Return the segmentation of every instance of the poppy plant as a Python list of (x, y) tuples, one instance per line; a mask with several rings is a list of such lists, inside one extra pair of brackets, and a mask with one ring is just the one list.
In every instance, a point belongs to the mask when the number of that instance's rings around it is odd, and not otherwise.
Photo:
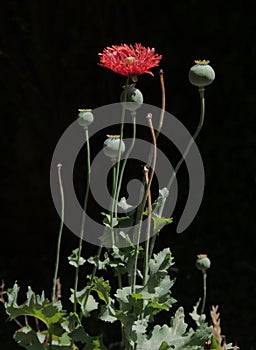
[(100, 61), (99, 65), (100, 65), (122, 75), (132, 77), (146, 73), (152, 75), (154, 74), (150, 70), (150, 69), (159, 65), (162, 55), (156, 54), (155, 52), (155, 48), (147, 48), (138, 43), (137, 42), (134, 46), (125, 44), (119, 45), (113, 45), (110, 47), (106, 47), (103, 51), (103, 53), (99, 53)]

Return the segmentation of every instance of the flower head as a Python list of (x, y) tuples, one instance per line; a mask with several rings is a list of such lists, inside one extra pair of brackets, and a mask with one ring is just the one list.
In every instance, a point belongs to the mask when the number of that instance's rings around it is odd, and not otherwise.
[(120, 140), (120, 135), (107, 135), (108, 138), (105, 141), (103, 147), (103, 151), (105, 154), (107, 156), (114, 160), (117, 159), (119, 152), (120, 151), (121, 153), (122, 154), (125, 150), (125, 146), (124, 142)]
[(210, 268), (211, 262), (207, 255), (208, 254), (198, 254), (197, 257), (196, 263), (196, 267), (200, 270), (204, 272), (208, 269)]
[(215, 77), (215, 73), (212, 67), (209, 65), (210, 61), (205, 59), (203, 60), (195, 60), (196, 64), (191, 67), (189, 73), (189, 79), (192, 85), (198, 86), (200, 88), (204, 87), (211, 84), (214, 81)]
[(92, 109), (78, 109), (79, 112), (77, 122), (78, 120), (78, 124), (86, 129), (89, 125), (93, 122), (94, 118), (92, 111)]
[(153, 75), (150, 69), (159, 65), (162, 55), (155, 54), (155, 48), (147, 48), (138, 43), (137, 42), (134, 46), (132, 45), (123, 44), (119, 46), (117, 45), (113, 45), (104, 49), (103, 53), (99, 53), (100, 61), (99, 65), (110, 69), (119, 74), (132, 77), (146, 73)]

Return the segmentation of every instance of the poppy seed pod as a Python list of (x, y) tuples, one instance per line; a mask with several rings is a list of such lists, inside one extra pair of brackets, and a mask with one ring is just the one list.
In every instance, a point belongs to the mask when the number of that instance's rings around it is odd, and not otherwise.
[(215, 73), (212, 67), (208, 64), (211, 61), (203, 60), (196, 60), (195, 62), (196, 64), (190, 68), (189, 75), (189, 80), (191, 84), (199, 87), (203, 87), (209, 85), (214, 81), (215, 77)]
[(126, 102), (125, 99), (125, 88), (121, 95), (120, 99), (123, 106), (125, 106), (126, 109), (130, 111), (134, 111), (138, 109), (143, 103), (143, 96), (140, 90), (134, 87), (136, 86), (132, 85), (127, 88)]
[(106, 139), (104, 143), (103, 150), (104, 154), (112, 159), (117, 159), (119, 151), (120, 143), (121, 142), (121, 147), (120, 149), (121, 155), (125, 150), (125, 146), (124, 142), (120, 140), (120, 136), (118, 135), (107, 135), (108, 138)]
[(196, 265), (197, 269), (198, 269), (204, 272), (205, 271), (210, 268), (211, 262), (209, 258), (208, 258), (206, 254), (201, 254), (197, 255)]
[(89, 109), (79, 109), (78, 117), (77, 121), (79, 125), (85, 128), (86, 128), (93, 122), (94, 118), (94, 117), (91, 111), (93, 110)]

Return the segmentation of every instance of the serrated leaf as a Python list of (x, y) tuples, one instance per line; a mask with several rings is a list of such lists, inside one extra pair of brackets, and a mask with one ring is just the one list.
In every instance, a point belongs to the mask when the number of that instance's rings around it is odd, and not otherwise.
[(198, 327), (199, 327), (205, 322), (206, 316), (204, 314), (202, 315), (198, 313), (198, 308), (200, 304), (201, 300), (201, 298), (199, 298), (198, 302), (193, 307), (193, 311), (190, 313), (189, 314), (191, 317), (195, 322)]
[(71, 252), (73, 253), (68, 257), (69, 263), (71, 265), (75, 267), (82, 266), (86, 261), (83, 257), (79, 256), (79, 248), (77, 248)]
[(153, 330), (148, 340), (146, 337), (141, 337), (137, 345), (137, 350), (138, 350), (159, 349), (161, 346), (163, 342), (167, 338), (169, 330), (168, 326), (165, 325), (161, 327), (160, 325), (156, 325)]
[(89, 336), (85, 331), (84, 327), (80, 326), (76, 328), (70, 333), (71, 338), (76, 342), (80, 342), (84, 344), (84, 343), (89, 342), (90, 337)]
[(105, 302), (107, 305), (109, 300), (109, 295), (110, 289), (111, 289), (108, 281), (103, 281), (105, 280), (101, 277), (99, 278), (95, 278), (94, 282), (92, 289), (93, 290), (97, 292), (99, 298)]
[[(77, 292), (76, 294), (76, 298), (81, 307), (81, 310), (84, 316), (86, 317), (90, 316), (90, 312), (97, 309), (98, 307), (98, 303), (93, 296), (89, 294), (89, 297), (88, 295), (89, 287), (87, 286), (82, 290)], [(71, 289), (71, 294), (72, 292), (70, 299), (71, 302), (74, 303), (74, 291), (75, 290)]]
[(115, 296), (117, 300), (123, 303), (129, 303), (128, 298), (129, 293), (130, 295), (131, 289), (130, 287), (124, 287), (120, 289), (117, 289)]
[(71, 312), (65, 319), (61, 324), (61, 325), (66, 332), (69, 332), (73, 330), (77, 327), (78, 324), (80, 324), (80, 320), (77, 314), (78, 313)]
[(125, 213), (126, 212), (133, 210), (134, 206), (128, 204), (125, 197), (122, 197), (118, 203), (117, 202), (118, 207), (122, 209)]
[(27, 349), (32, 350), (43, 350), (45, 349), (43, 345), (40, 342), (37, 336), (37, 334), (29, 325), (25, 325), (27, 326), (23, 327), (17, 331), (16, 331), (14, 335), (14, 339), (18, 344)]
[(153, 215), (159, 217), (161, 216), (161, 212), (167, 198), (169, 194), (169, 190), (165, 187), (164, 188), (159, 190), (159, 195), (156, 201), (157, 205), (154, 207), (153, 211)]
[(165, 248), (160, 252), (154, 255), (153, 259), (150, 259), (149, 264), (150, 273), (152, 274), (156, 274), (157, 272), (162, 271), (166, 274), (167, 273), (167, 269), (172, 265), (173, 265), (173, 259), (169, 248)]
[(154, 223), (153, 234), (155, 234), (159, 232), (164, 226), (173, 222), (173, 219), (171, 218), (167, 218), (161, 217), (154, 215), (152, 215), (152, 219)]
[(176, 312), (174, 316), (171, 320), (171, 325), (172, 333), (175, 335), (183, 335), (185, 332), (187, 328), (187, 324), (184, 321), (185, 318), (184, 311), (183, 307), (179, 307)]
[(132, 325), (131, 338), (134, 344), (137, 343), (141, 342), (145, 339), (146, 335), (146, 331), (148, 326), (148, 321), (149, 317), (145, 317), (145, 316), (141, 319), (139, 319), (135, 321)]
[(72, 331), (70, 335), (75, 342), (80, 342), (83, 344), (85, 344), (84, 350), (107, 350), (107, 349), (103, 343), (102, 337), (100, 336), (90, 336), (87, 334), (82, 326), (80, 326), (76, 328), (76, 329)]
[(98, 256), (91, 257), (88, 259), (87, 260), (89, 263), (94, 265), (98, 267), (96, 268), (99, 270), (106, 270), (107, 267), (110, 263), (110, 259), (106, 251), (104, 255), (104, 260), (101, 261), (98, 257)]
[(115, 317), (116, 311), (112, 302), (111, 302), (107, 305), (102, 305), (101, 309), (101, 313), (99, 317), (102, 321), (108, 322), (112, 323), (118, 320), (116, 316)]
[(8, 297), (8, 301), (6, 304), (6, 311), (12, 320), (17, 317), (22, 316), (31, 316), (39, 319), (46, 324), (47, 328), (50, 329), (53, 334), (55, 334), (56, 328), (56, 323), (61, 323), (64, 319), (66, 312), (62, 310), (62, 306), (60, 300), (56, 303), (52, 304), (49, 300), (44, 298), (44, 293), (40, 296), (35, 294), (29, 286), (27, 294), (27, 299), (20, 307), (17, 303), (17, 299), (19, 288), (15, 284), (13, 289), (8, 291), (7, 295)]
[(112, 228), (118, 225), (118, 220), (115, 218), (111, 218), (111, 216), (110, 215), (103, 212), (101, 214), (106, 217), (103, 220), (103, 224), (107, 227)]
[(185, 341), (184, 334), (188, 325), (184, 321), (184, 312), (181, 306), (176, 312), (172, 320), (170, 328), (166, 325), (160, 326), (161, 325), (156, 325), (148, 338), (142, 338), (138, 344), (137, 349), (140, 350), (145, 350), (150, 348), (153, 349), (160, 349), (162, 346), (164, 349), (168, 349), (167, 344), (175, 349), (179, 346), (183, 345), (184, 347)]

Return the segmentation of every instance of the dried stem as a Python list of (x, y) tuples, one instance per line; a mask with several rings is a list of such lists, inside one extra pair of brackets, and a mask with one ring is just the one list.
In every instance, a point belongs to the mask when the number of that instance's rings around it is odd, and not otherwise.
[(152, 114), (148, 113), (147, 117), (150, 128), (152, 135), (154, 147), (154, 153), (152, 165), (152, 169), (147, 187), (142, 201), (140, 206), (139, 206), (135, 223), (137, 227), (136, 232), (135, 241), (136, 239), (135, 248), (135, 252), (133, 268), (132, 279), (131, 287), (131, 291), (134, 292), (136, 281), (137, 265), (138, 261), (139, 247), (140, 237), (142, 225), (143, 214), (146, 203), (148, 196), (148, 191), (150, 188), (155, 170), (156, 160), (156, 153), (157, 149), (156, 144), (156, 139), (152, 122)]
[(149, 172), (148, 167), (144, 166), (144, 172), (145, 180), (147, 187), (147, 191), (148, 211), (147, 230), (146, 236), (145, 247), (144, 270), (143, 277), (143, 285), (145, 285), (147, 281), (148, 270), (149, 254), (149, 248), (150, 236), (151, 226), (152, 208), (152, 204), (150, 187), (148, 186), (149, 184), (149, 178), (148, 174)]
[(156, 134), (156, 138), (157, 138), (161, 130), (163, 124), (165, 109), (165, 90), (164, 77), (164, 73), (162, 69), (161, 69), (159, 73), (160, 81), (162, 96), (162, 101), (161, 112), (159, 120), (158, 129)]

